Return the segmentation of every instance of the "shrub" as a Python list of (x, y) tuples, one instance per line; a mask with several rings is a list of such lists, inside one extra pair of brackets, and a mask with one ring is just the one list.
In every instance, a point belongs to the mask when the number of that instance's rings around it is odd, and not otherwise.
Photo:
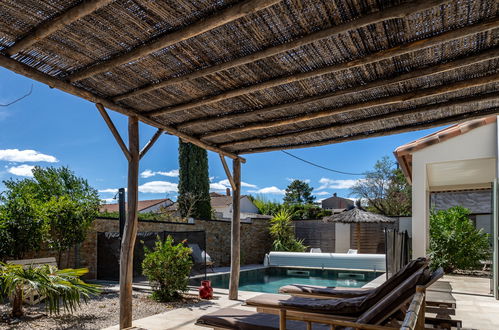
[(304, 245), (302, 240), (297, 240), (295, 237), (293, 228), (291, 222), (291, 214), (287, 209), (283, 209), (276, 213), (271, 220), (270, 233), (273, 239), (272, 249), (275, 251), (304, 252), (308, 248)]
[(312, 204), (295, 204), (293, 205), (288, 205), (287, 207), (291, 214), (292, 220), (306, 220), (321, 219), (326, 216), (332, 215), (332, 212), (328, 210), (323, 210), (322, 208)]
[(282, 206), (279, 202), (270, 200), (263, 195), (257, 195), (254, 197), (250, 195), (251, 196), (249, 196), (253, 203), (258, 209), (261, 214), (268, 215), (273, 215), (277, 213), (281, 210)]
[(45, 297), (44, 301), (47, 310), (51, 313), (59, 313), (62, 305), (63, 309), (72, 312), (79, 306), (82, 299), (85, 303), (92, 296), (101, 293), (98, 285), (88, 284), (82, 281), (80, 277), (89, 271), (86, 269), (64, 269), (60, 270), (53, 266), (47, 265), (38, 267), (15, 265), (1, 264), (0, 269), (0, 277), (2, 285), (2, 292), (11, 298), (12, 304), (12, 316), (16, 317), (20, 317), (24, 315), (24, 311), (22, 305), (25, 295), (30, 292), (35, 291), (41, 296)]
[(145, 257), (142, 263), (143, 274), (147, 277), (153, 289), (153, 299), (160, 301), (171, 301), (180, 297), (180, 293), (187, 291), (188, 279), (192, 266), (191, 249), (185, 246), (183, 242), (175, 245), (172, 237), (170, 236), (163, 242), (158, 238), (152, 251), (145, 247)]
[(450, 272), (455, 269), (472, 269), (480, 266), (480, 260), (487, 260), (490, 256), (490, 246), (488, 238), (488, 234), (484, 233), (482, 229), (477, 230), (469, 218), (470, 210), (457, 206), (444, 211), (432, 212), (430, 218), (430, 247), (429, 252), (432, 262), (432, 268), (443, 267), (446, 272)]

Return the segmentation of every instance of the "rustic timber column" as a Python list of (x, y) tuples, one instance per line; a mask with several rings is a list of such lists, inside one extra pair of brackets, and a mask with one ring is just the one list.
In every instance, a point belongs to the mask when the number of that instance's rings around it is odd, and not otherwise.
[(137, 211), (138, 197), (139, 154), (138, 117), (130, 116), (128, 122), (129, 148), (130, 158), (128, 162), (128, 182), (127, 205), (127, 215), (121, 247), (120, 262), (120, 329), (128, 328), (132, 326), (132, 291), (133, 269), (133, 253), (138, 227)]
[(237, 158), (233, 160), (233, 179), (234, 183), (232, 208), (233, 206), (233, 212), (231, 232), (231, 267), (229, 291), (229, 300), (238, 300), (238, 290), (240, 267), (240, 209), (241, 175), (241, 160)]

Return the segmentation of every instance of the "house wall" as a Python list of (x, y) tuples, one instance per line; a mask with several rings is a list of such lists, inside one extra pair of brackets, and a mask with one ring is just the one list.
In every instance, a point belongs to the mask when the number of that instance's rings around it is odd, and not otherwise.
[[(215, 263), (215, 266), (226, 266), (230, 265), (231, 222), (226, 221), (206, 220), (195, 220), (195, 224), (181, 223), (171, 223), (159, 221), (139, 221), (138, 232), (183, 231), (198, 231), (202, 230), (206, 232), (207, 252)], [(77, 254), (73, 249), (69, 254), (69, 258), (64, 254), (60, 267), (76, 267), (77, 258), (79, 267), (84, 267), (89, 269), (86, 279), (95, 279), (97, 267), (97, 233), (102, 232), (119, 232), (119, 221), (116, 219), (96, 219), (93, 223), (92, 227), (88, 234), (86, 239), (79, 248)], [(271, 247), (271, 240), (268, 229), (270, 224), (265, 218), (251, 221), (251, 223), (241, 223), (241, 264), (259, 264), (263, 263), (264, 255), (270, 251)], [(41, 251), (28, 257), (39, 258), (49, 256), (57, 257), (55, 253), (51, 251)]]
[[(259, 213), (258, 209), (248, 197), (245, 196), (241, 198), (240, 202), (240, 206), (241, 220), (245, 219), (248, 217), (245, 213)], [(222, 218), (227, 219), (232, 219), (232, 204), (222, 207), (214, 207), (216, 213), (217, 212), (218, 212), (222, 214)]]
[[(414, 152), (412, 158), (413, 162), (412, 167), (413, 168), (412, 179), (413, 184), (412, 189), (412, 231), (413, 257), (425, 256), (428, 247), (430, 199), (430, 192), (431, 188), (428, 181), (427, 169), (429, 164), (465, 160), (477, 159), (496, 158), (496, 124), (491, 124), (474, 129), (466, 133), (440, 143), (435, 144)], [(456, 185), (460, 184), (457, 177)]]

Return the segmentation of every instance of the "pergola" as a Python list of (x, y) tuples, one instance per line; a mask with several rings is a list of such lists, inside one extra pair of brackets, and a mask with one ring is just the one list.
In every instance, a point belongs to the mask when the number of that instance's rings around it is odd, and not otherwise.
[[(138, 161), (164, 132), (219, 154), (233, 189), (232, 249), (230, 299), (236, 299), (239, 270), (239, 207), (241, 154), (316, 146), (433, 127), (498, 112), (499, 5), (497, 0), (416, 0), (412, 1), (336, 0), (182, 0), (161, 1), (139, 0), (0, 0), (0, 66), (95, 103), (113, 133), (129, 162), (128, 181), (128, 211), (121, 253), (120, 287), (121, 295), (120, 328), (131, 326), (131, 293), (133, 249), (137, 228)], [(106, 108), (129, 116), (128, 148), (107, 115)], [(154, 126), (159, 131), (139, 152), (138, 121)], [(225, 162), (225, 156), (233, 158), (233, 174)]]

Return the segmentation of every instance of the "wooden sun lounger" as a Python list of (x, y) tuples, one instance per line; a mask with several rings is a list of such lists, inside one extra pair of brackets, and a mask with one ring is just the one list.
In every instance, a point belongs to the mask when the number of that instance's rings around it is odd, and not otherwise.
[(348, 319), (335, 316), (298, 316), (288, 314), (286, 309), (281, 309), (278, 315), (274, 315), (231, 308), (226, 308), (216, 312), (202, 316), (196, 323), (196, 325), (210, 328), (217, 330), (313, 330), (330, 330), (337, 326), (357, 329), (376, 330), (391, 330), (395, 329), (412, 330), (421, 330), (425, 328), (424, 310), (425, 302), (425, 288), (421, 285), (412, 299), (403, 321), (401, 324), (382, 325), (366, 322), (372, 314), (382, 313), (386, 307), (387, 299), (382, 300), (373, 306), (365, 313), (360, 317), (356, 319)]
[[(267, 329), (286, 329), (286, 320), (304, 321), (304, 329), (312, 329), (315, 323), (363, 329), (393, 329), (401, 327), (392, 325), (386, 326), (380, 324), (385, 321), (393, 314), (399, 311), (412, 300), (416, 299), (418, 303), (411, 303), (406, 312), (405, 329), (423, 329), (416, 326), (422, 322), (424, 327), (424, 321), (417, 321), (424, 313), (425, 286), (421, 286), (416, 295), (416, 286), (420, 283), (427, 284), (434, 279), (429, 275), (426, 267), (420, 269), (388, 293), (380, 291), (363, 297), (340, 299), (314, 299), (277, 295), (261, 295), (259, 305), (257, 306), (258, 299), (253, 298), (246, 301), (248, 305), (257, 307), (257, 312), (242, 318), (234, 319), (230, 311), (225, 309), (213, 314), (209, 314), (198, 319), (197, 325), (208, 326), (217, 329), (260, 329), (249, 324), (253, 318), (259, 318), (264, 317), (262, 311), (279, 316), (279, 323), (277, 328), (276, 318), (268, 319)], [(280, 296), (285, 300), (281, 303), (275, 304), (272, 300)], [(265, 303), (265, 297), (269, 297), (269, 301)]]

